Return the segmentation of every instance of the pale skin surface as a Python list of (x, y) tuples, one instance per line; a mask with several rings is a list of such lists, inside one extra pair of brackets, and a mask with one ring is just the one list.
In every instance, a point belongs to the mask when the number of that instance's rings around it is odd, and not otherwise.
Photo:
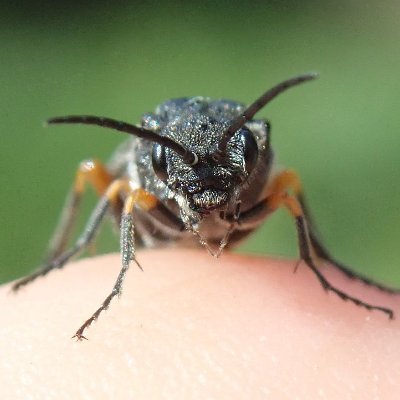
[(119, 269), (119, 255), (109, 255), (80, 261), (33, 283), (14, 297), (8, 284), (0, 289), (0, 399), (276, 399), (398, 399), (400, 391), (400, 297), (387, 295), (349, 280), (327, 267), (322, 270), (339, 287), (370, 302), (393, 308), (399, 319), (392, 321), (379, 312), (370, 312), (324, 292), (314, 276), (303, 263), (294, 275), (295, 261), (278, 261), (260, 257), (247, 257), (225, 253), (217, 261), (203, 251), (174, 250), (139, 252), (138, 257), (144, 269), (142, 273), (133, 263), (125, 282), (124, 292), (86, 333), (88, 341), (76, 342), (70, 338), (83, 321), (88, 318), (111, 289)]

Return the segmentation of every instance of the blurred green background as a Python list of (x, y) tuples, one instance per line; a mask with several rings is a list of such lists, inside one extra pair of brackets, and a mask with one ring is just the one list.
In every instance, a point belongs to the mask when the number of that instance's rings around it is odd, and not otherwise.
[[(43, 128), (42, 121), (51, 116), (78, 113), (103, 115), (133, 122), (167, 98), (200, 95), (251, 102), (267, 88), (283, 79), (311, 70), (320, 72), (320, 79), (282, 95), (258, 115), (272, 120), (274, 147), (282, 164), (297, 169), (302, 177), (310, 205), (325, 242), (336, 256), (364, 274), (400, 288), (400, 112), (400, 5), (398, 1), (330, 1), (198, 2), (150, 3), (120, 2), (116, 5), (98, 1), (94, 2), (58, 1), (0, 5), (0, 111), (2, 131), (0, 135), (1, 200), (0, 217), (0, 281), (7, 281), (25, 274), (39, 263), (79, 161), (93, 156), (105, 160), (125, 136), (98, 128), (78, 126)], [(243, 251), (293, 257), (297, 255), (295, 230), (290, 217), (280, 210), (242, 247)], [(98, 247), (99, 252), (118, 251), (118, 239), (104, 228)], [(95, 199), (91, 194), (86, 201), (81, 224), (93, 206)]]

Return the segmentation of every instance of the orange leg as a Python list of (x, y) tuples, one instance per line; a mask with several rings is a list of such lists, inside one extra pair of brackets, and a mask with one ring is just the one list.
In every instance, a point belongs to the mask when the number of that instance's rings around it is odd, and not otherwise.
[(122, 265), (121, 269), (113, 288), (110, 294), (105, 299), (101, 305), (93, 314), (77, 331), (74, 336), (78, 340), (86, 339), (83, 333), (99, 316), (101, 312), (107, 309), (112, 299), (121, 294), (122, 286), (126, 273), (129, 267), (130, 261), (133, 261), (142, 269), (135, 257), (133, 212), (134, 207), (138, 207), (146, 211), (154, 210), (159, 204), (158, 198), (142, 189), (137, 189), (130, 192), (125, 199), (121, 221), (120, 244), (121, 249)]
[[(287, 170), (278, 175), (274, 180), (270, 186), (269, 195), (266, 200), (267, 208), (272, 211), (277, 209), (278, 207), (283, 206), (289, 211), (295, 220), (299, 243), (300, 256), (317, 277), (325, 290), (333, 292), (342, 299), (350, 301), (369, 310), (378, 310), (387, 314), (389, 318), (393, 318), (393, 311), (383, 307), (372, 305), (349, 295), (331, 285), (321, 273), (317, 267), (314, 253), (327, 261), (326, 257), (321, 257), (321, 247), (319, 247), (314, 235), (310, 232), (312, 228), (308, 221), (308, 217), (303, 208), (301, 193), (301, 187), (300, 180), (294, 172)], [(374, 284), (369, 281), (365, 283)], [(290, 195), (289, 191), (294, 193)], [(339, 268), (337, 264), (333, 265)]]
[(291, 209), (295, 210), (296, 216), (301, 212), (307, 223), (307, 228), (312, 250), (318, 258), (328, 262), (341, 272), (351, 279), (356, 279), (368, 285), (376, 288), (387, 293), (396, 294), (400, 293), (400, 290), (388, 287), (352, 271), (352, 269), (333, 258), (330, 254), (319, 238), (314, 224), (305, 201), (300, 180), (296, 172), (289, 170), (284, 170), (277, 176), (270, 186), (269, 207), (276, 209), (282, 201), (282, 195), (291, 190), (298, 204), (292, 204)]
[[(287, 198), (289, 190), (296, 196), (301, 193), (301, 189), (302, 189), (300, 180), (298, 176), (294, 171), (290, 170), (284, 170), (277, 175), (272, 182), (269, 187), (267, 196), (268, 202), (268, 206), (271, 210), (275, 210), (280, 207), (282, 202), (283, 198)], [(296, 212), (297, 214), (301, 213), (301, 206)], [(293, 205), (294, 209), (297, 206)]]
[(21, 287), (33, 281), (38, 277), (43, 276), (55, 269), (63, 267), (71, 258), (76, 256), (92, 242), (99, 228), (101, 223), (110, 207), (110, 206), (115, 205), (122, 195), (130, 190), (128, 182), (125, 179), (113, 181), (108, 187), (96, 206), (89, 219), (82, 234), (78, 238), (74, 245), (70, 249), (63, 251), (58, 255), (43, 265), (35, 272), (25, 277), (18, 281), (13, 285), (12, 290), (17, 291)]
[(99, 197), (103, 195), (108, 187), (114, 179), (101, 162), (96, 160), (86, 160), (81, 163), (77, 171), (74, 183), (65, 203), (59, 221), (49, 245), (46, 258), (49, 262), (55, 259), (62, 254), (65, 250), (72, 232), (77, 216), (82, 197), (87, 183), (94, 188)]

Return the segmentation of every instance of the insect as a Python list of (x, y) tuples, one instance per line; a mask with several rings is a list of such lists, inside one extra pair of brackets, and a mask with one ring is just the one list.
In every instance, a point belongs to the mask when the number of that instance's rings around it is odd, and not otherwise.
[[(271, 129), (268, 121), (252, 117), (278, 95), (289, 88), (314, 79), (317, 74), (307, 73), (284, 81), (268, 90), (248, 107), (234, 101), (195, 97), (168, 100), (157, 107), (154, 113), (143, 114), (140, 127), (108, 118), (82, 115), (59, 117), (48, 120), (48, 124), (90, 124), (125, 132), (133, 136), (119, 146), (106, 166), (95, 160), (88, 160), (81, 163), (58, 225), (50, 244), (46, 262), (34, 273), (16, 282), (13, 287), (15, 291), (39, 277), (64, 266), (92, 243), (104, 217), (109, 213), (120, 228), (121, 270), (112, 290), (92, 316), (83, 323), (73, 337), (85, 340), (84, 332), (109, 306), (112, 299), (120, 294), (123, 281), (132, 260), (140, 267), (135, 255), (137, 247), (156, 247), (177, 244), (181, 246), (204, 246), (213, 256), (219, 256), (224, 248), (232, 248), (262, 224), (269, 215), (281, 207), (286, 208), (293, 218), (297, 231), (300, 258), (314, 273), (324, 289), (369, 310), (378, 310), (393, 318), (391, 309), (367, 303), (342, 291), (330, 284), (317, 267), (321, 260), (330, 263), (350, 278), (355, 278), (389, 293), (395, 291), (356, 274), (332, 257), (317, 236), (304, 199), (300, 180), (293, 170), (274, 170), (274, 155), (271, 146)], [(100, 198), (83, 232), (72, 246), (67, 247), (86, 183), (92, 185)]]

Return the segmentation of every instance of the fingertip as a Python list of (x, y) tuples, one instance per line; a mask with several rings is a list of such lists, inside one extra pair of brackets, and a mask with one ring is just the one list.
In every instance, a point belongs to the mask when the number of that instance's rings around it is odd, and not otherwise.
[[(318, 388), (329, 398), (342, 398), (354, 390), (361, 399), (373, 392), (384, 398), (400, 381), (392, 381), (400, 372), (400, 351), (397, 345), (398, 321), (390, 322), (378, 313), (371, 313), (324, 292), (313, 274), (302, 264), (293, 275), (294, 262), (231, 254), (225, 254), (219, 259), (212, 258), (205, 251), (174, 250), (140, 251), (137, 256), (145, 272), (131, 267), (124, 285), (124, 292), (85, 334), (89, 341), (70, 341), (71, 333), (87, 319), (110, 291), (119, 271), (120, 256), (110, 255), (83, 260), (34, 283), (13, 299), (3, 297), (1, 301), (4, 314), (3, 325), (0, 329), (2, 358), (8, 360), (11, 373), (0, 375), (0, 387), (18, 387), (19, 365), (25, 365), (24, 374), (30, 376), (31, 384), (26, 393), (40, 393), (41, 388), (56, 391), (62, 389), (72, 397), (79, 397), (83, 391), (98, 399), (106, 397), (105, 384), (116, 398), (125, 398), (128, 391), (133, 390), (136, 398), (158, 398), (162, 395), (171, 398), (262, 398), (261, 392), (277, 399), (286, 395), (312, 398)], [(391, 297), (376, 293), (328, 271), (328, 275), (346, 290), (364, 290), (364, 295), (372, 294), (381, 301), (395, 302)], [(93, 379), (100, 384), (92, 386)]]

